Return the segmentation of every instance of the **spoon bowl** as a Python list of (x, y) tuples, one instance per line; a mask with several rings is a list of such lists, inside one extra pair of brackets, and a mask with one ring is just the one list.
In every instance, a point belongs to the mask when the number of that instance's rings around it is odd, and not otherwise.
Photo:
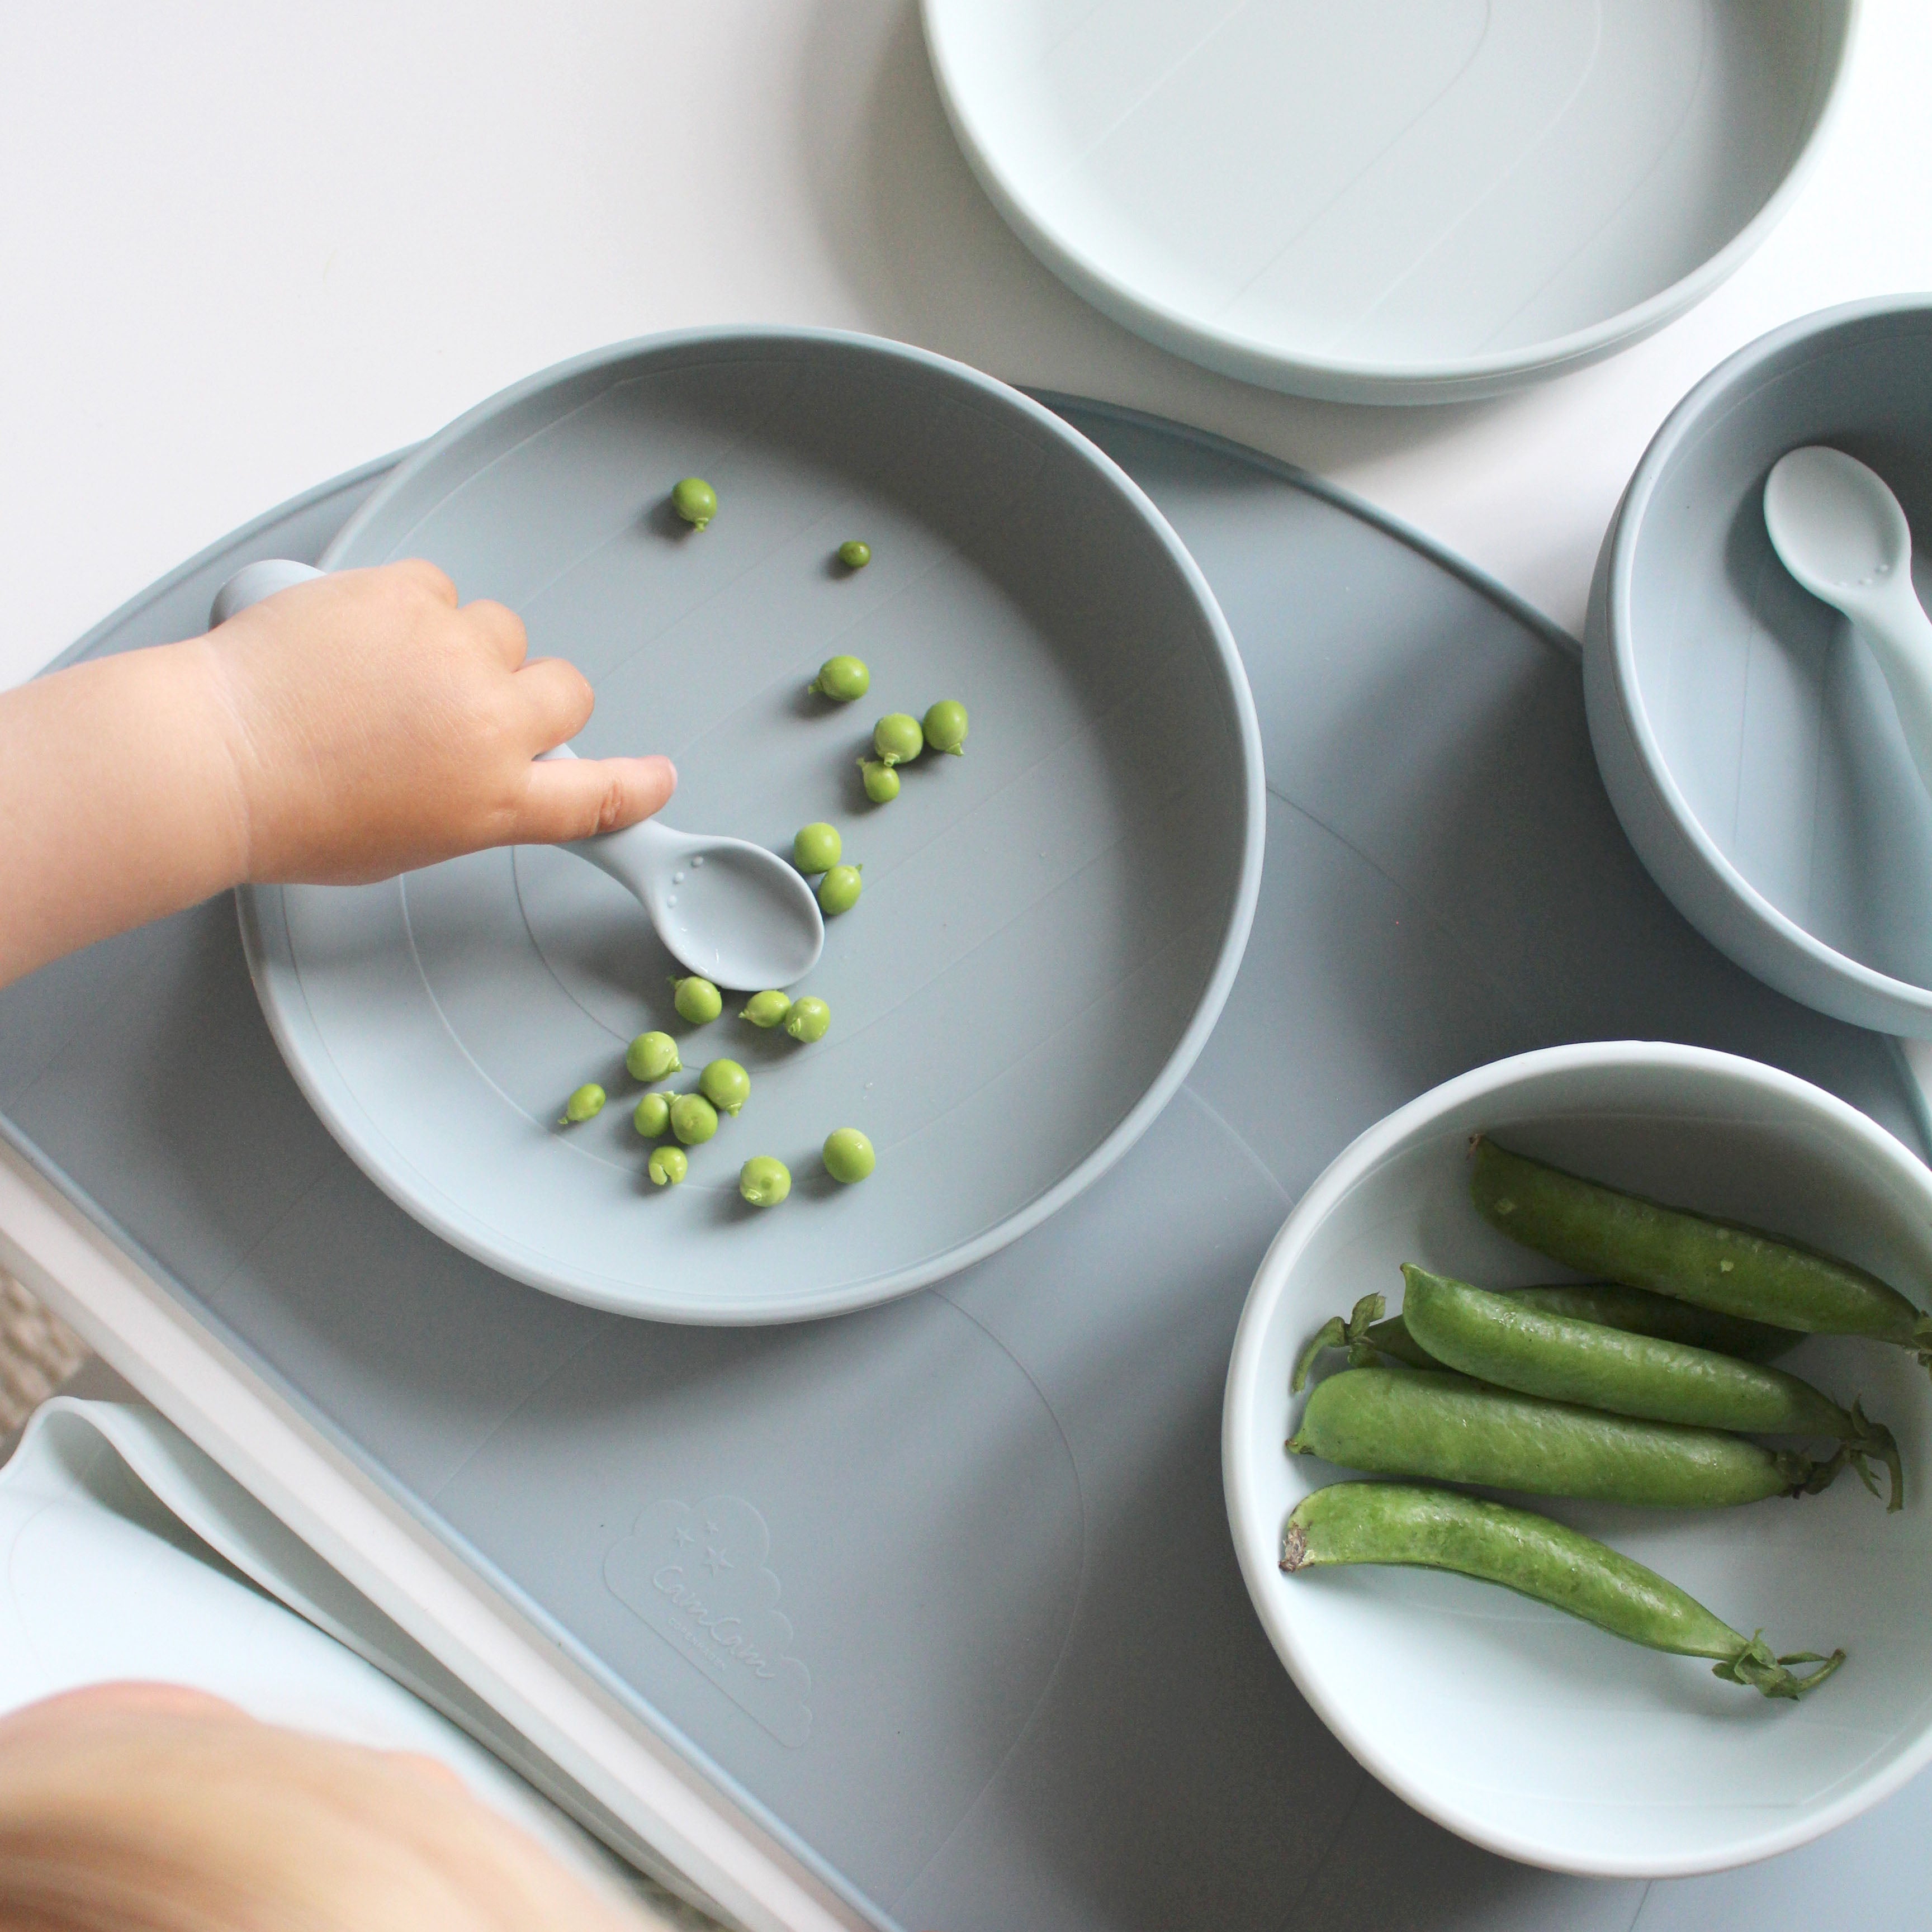
[[(782, 857), (742, 839), (678, 831), (654, 818), (563, 847), (615, 880), (639, 901), (668, 950), (690, 970), (735, 990), (784, 988), (802, 977), (818, 962), (824, 945), (824, 920), (808, 882)], [(213, 626), (269, 596), (323, 574), (308, 565), (276, 558), (251, 563), (225, 581), (213, 602), (209, 620)], [(577, 754), (566, 744), (538, 755), (544, 759), (572, 758)]]

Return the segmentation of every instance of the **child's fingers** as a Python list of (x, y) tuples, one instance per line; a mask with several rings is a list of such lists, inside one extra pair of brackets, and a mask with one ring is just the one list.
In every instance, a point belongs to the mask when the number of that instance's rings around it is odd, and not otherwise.
[(460, 614), (496, 658), (512, 672), (524, 666), (527, 653), (527, 634), (523, 621), (506, 607), (491, 599), (477, 599), (463, 607)]
[(398, 579), (406, 580), (442, 603), (454, 608), (458, 602), (458, 592), (452, 580), (438, 566), (425, 559), (410, 557), (375, 568), (392, 573)]
[(574, 736), (588, 721), (595, 705), (594, 693), (588, 681), (573, 664), (562, 658), (542, 658), (525, 664), (514, 674), (514, 683), (530, 727), (529, 748), (533, 752), (550, 749)]
[(659, 811), (674, 790), (677, 777), (670, 761), (661, 755), (632, 758), (533, 761), (523, 806), (512, 843), (562, 843), (622, 828)]

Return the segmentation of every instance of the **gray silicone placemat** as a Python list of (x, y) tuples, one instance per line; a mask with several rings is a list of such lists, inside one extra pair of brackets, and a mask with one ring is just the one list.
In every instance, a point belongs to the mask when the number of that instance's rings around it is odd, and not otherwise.
[[(1639, 1036), (1699, 1041), (1779, 1063), (1842, 1094), (1923, 1150), (1916, 1095), (1892, 1043), (1800, 1010), (1750, 981), (1691, 934), (1638, 868), (1600, 791), (1571, 654), (1526, 612), (1345, 502), (1231, 449), (1078, 404), (1066, 411), (1147, 487), (1207, 572), (1242, 646), (1262, 722), (1270, 786), (1267, 875), (1246, 965), (1220, 1026), (1180, 1096), (1114, 1174), (1027, 1239), (938, 1289), (835, 1322), (746, 1333), (659, 1328), (579, 1309), (499, 1279), (422, 1232), (352, 1168), (300, 1100), (256, 1008), (225, 901), (94, 949), (0, 994), (0, 1113), (10, 1138), (140, 1255), (194, 1316), (248, 1353), (298, 1406), (642, 1713), (800, 1846), (884, 1927), (1466, 1928), (1899, 1928), (1916, 1926), (1932, 1868), (1932, 1783), (1819, 1845), (1751, 1872), (1652, 1887), (1557, 1879), (1474, 1852), (1406, 1810), (1352, 1763), (1293, 1692), (1250, 1611), (1227, 1540), (1217, 1437), (1227, 1348), (1255, 1263), (1293, 1198), (1354, 1132), (1438, 1079), (1503, 1054), (1568, 1039)], [(85, 640), (97, 651), (191, 632), (220, 578), (251, 556), (316, 554), (367, 476), (242, 532)]]

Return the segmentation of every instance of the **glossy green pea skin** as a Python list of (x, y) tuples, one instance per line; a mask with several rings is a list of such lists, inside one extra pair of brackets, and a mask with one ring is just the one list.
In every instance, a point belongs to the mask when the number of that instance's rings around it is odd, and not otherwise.
[(694, 1024), (704, 1024), (716, 1019), (722, 1011), (722, 999), (718, 988), (708, 980), (694, 974), (673, 981), (675, 1009), (681, 1018)]
[(1290, 1450), (1363, 1472), (1642, 1506), (1701, 1508), (1731, 1506), (1825, 1486), (1839, 1465), (1774, 1450), (1712, 1430), (1630, 1418), (1488, 1388), (1449, 1372), (1370, 1368), (1347, 1370), (1318, 1384), (1310, 1396)]
[[(1637, 1645), (1671, 1654), (1714, 1660), (1714, 1675), (1775, 1698), (1797, 1699), (1843, 1664), (1845, 1652), (1774, 1654), (1759, 1636), (1747, 1639), (1667, 1580), (1592, 1538), (1527, 1510), (1449, 1491), (1400, 1484), (1342, 1482), (1322, 1487), (1302, 1498), (1284, 1527), (1280, 1568), (1290, 1574), (1344, 1564), (1433, 1568), (1513, 1590)], [(1802, 1677), (1791, 1672), (1789, 1664), (1816, 1662), (1824, 1667)]]
[(770, 989), (752, 995), (739, 1016), (757, 1028), (768, 1030), (783, 1025), (790, 1012), (792, 1002), (782, 992)]
[(1891, 1473), (1890, 1510), (1902, 1508), (1904, 1478), (1899, 1450), (1889, 1430), (1868, 1419), (1856, 1401), (1848, 1413), (1808, 1383), (1777, 1368), (1548, 1312), (1411, 1265), (1405, 1265), (1403, 1316), (1410, 1335), (1437, 1363), (1496, 1387), (1618, 1414), (1743, 1433), (1828, 1437), (1844, 1444), (1844, 1454), (1876, 1494), (1866, 1458), (1883, 1461)]
[(876, 1154), (867, 1136), (855, 1128), (841, 1128), (828, 1135), (822, 1148), (822, 1159), (826, 1171), (836, 1181), (845, 1184), (854, 1184), (871, 1176), (876, 1166)]
[(685, 1180), (689, 1168), (688, 1157), (681, 1145), (668, 1144), (654, 1148), (647, 1165), (648, 1178), (657, 1186), (676, 1185)]
[(687, 1147), (707, 1142), (718, 1132), (718, 1115), (711, 1102), (700, 1094), (688, 1093), (679, 1095), (670, 1103), (668, 1118), (671, 1131), (679, 1142)]
[(632, 1077), (641, 1082), (654, 1082), (682, 1070), (682, 1063), (676, 1040), (666, 1033), (653, 1030), (640, 1034), (633, 1040), (626, 1051), (626, 1066)]
[(806, 994), (793, 1003), (785, 1022), (785, 1031), (794, 1040), (803, 1043), (813, 1043), (824, 1038), (829, 1028), (830, 1019), (830, 1007), (824, 1000)]
[(850, 703), (866, 694), (870, 686), (869, 669), (863, 661), (848, 655), (838, 655), (829, 658), (820, 666), (817, 678), (808, 688), (812, 693), (838, 703)]
[(836, 826), (822, 821), (805, 825), (796, 833), (793, 844), (793, 862), (800, 872), (809, 875), (825, 873), (838, 863), (842, 853), (842, 840)]
[(883, 716), (875, 724), (873, 743), (879, 760), (890, 767), (916, 760), (925, 747), (924, 730), (920, 721), (907, 714), (896, 713)]
[(884, 804), (898, 798), (902, 783), (897, 771), (880, 760), (862, 758), (858, 761), (862, 772), (863, 784), (868, 800), (874, 804)]
[(745, 1162), (740, 1171), (739, 1185), (741, 1198), (753, 1206), (766, 1208), (784, 1201), (791, 1190), (791, 1178), (788, 1169), (782, 1162), (771, 1156), (754, 1156)]
[(1913, 1349), (1932, 1370), (1932, 1317), (1867, 1270), (1776, 1235), (1631, 1195), (1508, 1150), (1484, 1134), (1474, 1141), (1471, 1196), (1479, 1214), (1508, 1237), (1580, 1271), (1660, 1292), (1724, 1313), (1803, 1332), (1859, 1335)]
[(661, 1091), (646, 1094), (640, 1100), (633, 1114), (633, 1126), (639, 1135), (648, 1139), (658, 1139), (668, 1130), (671, 1096)]
[(836, 916), (848, 911), (857, 903), (862, 892), (861, 866), (842, 863), (826, 872), (816, 892), (822, 912), (828, 916)]
[(699, 1091), (716, 1109), (736, 1118), (750, 1094), (751, 1084), (747, 1071), (739, 1062), (721, 1058), (708, 1063), (700, 1074)]
[(717, 496), (712, 487), (702, 478), (692, 476), (680, 479), (673, 488), (670, 495), (671, 506), (677, 515), (698, 531), (704, 530), (718, 508)]
[(849, 539), (840, 544), (837, 552), (838, 560), (849, 570), (856, 571), (863, 568), (872, 559), (868, 544), (859, 539)]
[(607, 1098), (604, 1089), (596, 1082), (589, 1082), (580, 1086), (568, 1096), (561, 1124), (579, 1124), (596, 1116), (604, 1107)]
[(950, 700), (935, 703), (926, 712), (921, 728), (926, 745), (936, 753), (963, 755), (963, 746), (968, 735), (968, 722), (966, 708), (957, 700)]

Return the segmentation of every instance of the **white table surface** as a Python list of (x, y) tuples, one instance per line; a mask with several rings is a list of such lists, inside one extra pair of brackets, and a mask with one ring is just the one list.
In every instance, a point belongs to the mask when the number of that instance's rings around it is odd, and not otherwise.
[(326, 4), (68, 0), (0, 10), (0, 466), (7, 567), (0, 582), (0, 685), (23, 678), (129, 594), (225, 531), (312, 483), (424, 434), (514, 377), (604, 342), (688, 324), (784, 321), (864, 328), (927, 345), (1013, 380), (1101, 396), (1221, 431), (1334, 477), (1462, 551), (1567, 626), (1580, 626), (1592, 564), (1619, 491), (1657, 424), (1691, 383), (1732, 350), (1789, 317), (1856, 296), (1932, 288), (1932, 10), (1922, 0), (1868, 0), (1847, 97), (1820, 166), (1784, 225), (1736, 278), (1685, 320), (1610, 362), (1507, 400), (1426, 410), (1379, 410), (1279, 397), (1176, 361), (1089, 310), (1011, 237), (967, 171), (942, 118), (912, 0), (338, 0)]

